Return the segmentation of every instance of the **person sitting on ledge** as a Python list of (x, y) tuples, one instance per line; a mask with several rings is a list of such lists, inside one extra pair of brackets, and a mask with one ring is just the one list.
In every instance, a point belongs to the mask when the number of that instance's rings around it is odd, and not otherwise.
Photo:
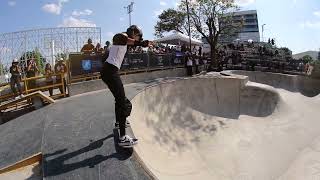
[(92, 54), (90, 53), (94, 52), (95, 48), (93, 44), (92, 45), (92, 41), (89, 37), (88, 42), (88, 43), (83, 46), (81, 50), (81, 52), (85, 53), (86, 54)]

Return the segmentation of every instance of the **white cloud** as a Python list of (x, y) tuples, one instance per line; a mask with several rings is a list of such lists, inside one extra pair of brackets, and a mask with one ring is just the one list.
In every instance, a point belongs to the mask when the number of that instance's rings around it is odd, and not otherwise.
[(158, 18), (157, 17), (163, 12), (163, 9), (159, 9), (161, 10), (155, 10), (154, 13), (154, 17)]
[(96, 24), (88, 20), (84, 19), (79, 19), (71, 16), (69, 17), (64, 19), (62, 24), (58, 26), (61, 27), (96, 27)]
[(174, 7), (177, 8), (181, 3), (181, 1), (176, 1), (178, 2), (174, 2)]
[(42, 9), (43, 10), (46, 12), (58, 15), (60, 14), (64, 3), (68, 2), (70, 0), (58, 0), (58, 3), (48, 3), (43, 6)]
[(318, 17), (320, 17), (320, 9), (319, 11), (315, 11), (313, 14)]
[(113, 37), (115, 34), (112, 32), (107, 32), (106, 35), (108, 38), (111, 37)]
[(8, 5), (12, 7), (16, 5), (16, 2), (14, 1), (8, 1)]
[(124, 21), (126, 19), (122, 17), (119, 18), (120, 21)]
[(160, 5), (162, 6), (166, 6), (168, 4), (164, 1), (160, 1)]
[(253, 3), (255, 3), (256, 0), (237, 0), (235, 1), (237, 5), (242, 6), (247, 6)]
[(89, 9), (84, 9), (86, 10), (80, 11), (75, 10), (72, 12), (72, 16), (88, 16), (92, 14), (93, 12), (93, 11)]
[(305, 28), (319, 29), (318, 28), (320, 29), (320, 21), (312, 21), (314, 22), (310, 21), (306, 21), (302, 23), (301, 22), (300, 27)]

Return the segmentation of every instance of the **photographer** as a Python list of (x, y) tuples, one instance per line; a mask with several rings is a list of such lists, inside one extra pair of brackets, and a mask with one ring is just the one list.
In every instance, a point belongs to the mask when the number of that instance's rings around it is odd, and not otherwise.
[[(39, 70), (35, 61), (33, 60), (35, 59), (31, 59), (30, 61), (29, 59), (27, 70), (26, 76), (27, 78), (31, 78), (36, 76), (37, 72), (39, 72)], [(36, 87), (36, 80), (34, 79), (32, 80), (28, 80), (28, 89), (32, 89)]]
[(14, 59), (12, 63), (12, 66), (10, 68), (11, 77), (10, 81), (10, 85), (11, 89), (14, 94), (17, 100), (17, 98), (19, 98), (17, 94), (16, 85), (20, 94), (20, 98), (22, 98), (23, 97), (22, 90), (20, 82), (21, 82), (21, 69), (18, 65), (19, 63), (17, 59)]

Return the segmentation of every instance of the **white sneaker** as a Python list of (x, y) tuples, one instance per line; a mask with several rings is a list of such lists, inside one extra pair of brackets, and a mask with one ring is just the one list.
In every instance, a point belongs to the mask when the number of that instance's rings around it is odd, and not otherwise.
[(20, 98), (23, 98), (25, 96), (22, 94), (21, 93)]
[(134, 146), (134, 145), (138, 143), (138, 139), (132, 138), (128, 135), (123, 136), (125, 137), (120, 137), (119, 140), (118, 144), (124, 148), (130, 148)]

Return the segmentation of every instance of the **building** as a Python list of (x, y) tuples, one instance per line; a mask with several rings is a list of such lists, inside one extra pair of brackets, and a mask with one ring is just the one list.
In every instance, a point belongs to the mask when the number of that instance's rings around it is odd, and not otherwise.
[[(257, 12), (256, 10), (251, 10), (247, 11), (239, 11), (232, 14), (232, 21), (235, 23), (241, 23), (242, 21), (242, 27), (241, 27), (237, 30), (236, 30), (235, 34), (231, 35), (224, 35), (222, 34), (220, 38), (220, 42), (224, 43), (228, 43), (236, 41), (242, 41), (242, 42), (246, 41), (251, 40), (254, 42), (260, 42), (260, 38), (259, 27)], [(223, 23), (222, 26), (224, 26)]]

